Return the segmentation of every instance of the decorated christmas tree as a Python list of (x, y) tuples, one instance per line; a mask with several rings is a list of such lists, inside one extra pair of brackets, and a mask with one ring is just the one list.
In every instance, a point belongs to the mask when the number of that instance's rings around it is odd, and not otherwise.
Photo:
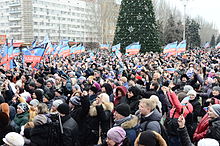
[(141, 44), (141, 52), (153, 51), (154, 52), (159, 51), (158, 38), (158, 33), (155, 19), (155, 15), (153, 5), (151, 0), (122, 0), (121, 4), (120, 11), (117, 23), (113, 45), (115, 45), (119, 43), (121, 43), (121, 47), (125, 49), (125, 47), (131, 44), (131, 43), (138, 42)]

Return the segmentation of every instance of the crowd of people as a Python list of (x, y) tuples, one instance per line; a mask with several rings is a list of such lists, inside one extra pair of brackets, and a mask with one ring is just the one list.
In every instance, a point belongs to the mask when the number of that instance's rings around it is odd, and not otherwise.
[(6, 71), (0, 65), (0, 145), (19, 146), (91, 146), (95, 145), (100, 146), (187, 146), (195, 145), (202, 146), (218, 146), (220, 141), (220, 51), (216, 49), (204, 50), (206, 49), (195, 49), (176, 56), (167, 57), (163, 54), (150, 52), (131, 56), (124, 55), (120, 58), (111, 53), (105, 52), (97, 52), (94, 59), (87, 53), (85, 53), (72, 57), (61, 58), (49, 56), (45, 56), (41, 63), (38, 65), (38, 69), (32, 69), (29, 64), (18, 64), (16, 68)]

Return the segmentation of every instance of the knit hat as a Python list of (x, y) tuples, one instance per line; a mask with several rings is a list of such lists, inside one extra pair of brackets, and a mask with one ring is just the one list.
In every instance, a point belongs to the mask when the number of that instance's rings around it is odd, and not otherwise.
[(31, 82), (30, 81), (29, 86), (36, 87), (36, 86), (35, 82)]
[(218, 86), (214, 86), (213, 89), (213, 91), (218, 91), (220, 94), (220, 87)]
[(39, 125), (43, 125), (47, 123), (47, 117), (45, 115), (41, 114), (40, 114), (36, 116), (35, 116), (33, 120), (33, 122), (35, 126)]
[(92, 91), (96, 94), (98, 91), (98, 89), (97, 88), (92, 86), (90, 89)]
[(62, 114), (68, 115), (69, 113), (69, 109), (70, 111), (69, 105), (65, 103), (63, 103), (59, 105), (57, 109), (58, 112)]
[(191, 90), (193, 90), (193, 87), (189, 85), (185, 85), (183, 90), (186, 94), (187, 93)]
[(81, 105), (81, 102), (79, 97), (78, 96), (74, 96), (70, 98), (70, 103), (74, 105)]
[(1, 118), (0, 123), (0, 129), (4, 128), (8, 125), (10, 120), (8, 115), (6, 113), (2, 112), (0, 112), (0, 120)]
[(39, 103), (40, 102), (36, 99), (34, 99), (30, 101), (30, 105), (35, 106), (33, 107), (37, 107), (37, 106)]
[(209, 138), (203, 138), (205, 139), (201, 139), (198, 143), (198, 146), (211, 146), (209, 145), (214, 146), (219, 146), (219, 144), (217, 140)]
[(194, 90), (189, 90), (191, 91), (188, 91), (187, 95), (189, 96), (190, 95), (196, 96), (197, 94), (198, 93)]
[(149, 130), (142, 132), (140, 135), (139, 139), (139, 143), (137, 143), (141, 145), (156, 146), (157, 141), (156, 140), (154, 134), (151, 130)]
[(25, 103), (19, 103), (17, 107), (20, 107), (21, 110), (23, 110), (23, 112), (27, 112), (29, 109), (27, 104)]
[(42, 89), (36, 89), (34, 92), (38, 99), (39, 97), (40, 99), (43, 97), (44, 91)]
[(59, 105), (63, 103), (64, 102), (60, 99), (53, 101), (53, 106), (57, 108), (58, 108)]
[(43, 85), (44, 83), (44, 79), (42, 78), (38, 78), (36, 81), (41, 84)]
[(101, 89), (100, 83), (99, 85), (96, 81), (93, 85), (94, 86), (96, 87), (99, 92)]
[(117, 113), (119, 113), (121, 115), (125, 117), (129, 116), (131, 112), (130, 110), (130, 106), (128, 104), (122, 103), (123, 104), (118, 104), (120, 105), (116, 106), (115, 111), (117, 111)]
[(62, 95), (63, 92), (62, 91), (60, 88), (58, 88), (54, 91), (57, 92)]
[(9, 116), (10, 111), (9, 106), (7, 103), (2, 103), (0, 106), (1, 111), (5, 113)]
[(49, 100), (53, 99), (54, 96), (53, 95), (51, 92), (48, 92), (44, 94), (45, 95), (43, 96)]
[(4, 143), (10, 146), (23, 146), (24, 144), (24, 138), (19, 134), (15, 132), (10, 132), (4, 137), (6, 138), (3, 138)]
[(126, 133), (123, 128), (119, 127), (114, 127), (110, 129), (107, 133), (107, 137), (112, 140), (117, 144), (120, 146), (120, 144), (121, 146), (123, 142), (126, 137)]
[(218, 116), (220, 116), (220, 104), (215, 104), (211, 106), (210, 105), (210, 109)]

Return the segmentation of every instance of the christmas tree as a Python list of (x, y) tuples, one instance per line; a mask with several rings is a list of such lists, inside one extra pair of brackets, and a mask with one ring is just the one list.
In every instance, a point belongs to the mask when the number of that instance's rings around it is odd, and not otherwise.
[(153, 5), (151, 0), (122, 0), (116, 29), (115, 34), (113, 45), (115, 45), (119, 43), (121, 43), (121, 47), (124, 48), (132, 43), (137, 42), (141, 43), (141, 52), (153, 51), (154, 52), (159, 51), (158, 38), (158, 34), (157, 27), (155, 19), (155, 15)]

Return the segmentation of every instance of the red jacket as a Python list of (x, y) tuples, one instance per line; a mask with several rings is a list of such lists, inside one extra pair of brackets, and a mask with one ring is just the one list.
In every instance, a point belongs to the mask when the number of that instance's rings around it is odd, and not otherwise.
[(209, 123), (210, 117), (209, 119), (208, 114), (206, 114), (200, 121), (200, 123), (199, 123), (193, 136), (193, 141), (195, 141), (195, 142), (200, 140), (201, 139), (205, 137), (208, 130)]
[[(183, 112), (183, 116), (186, 117), (190, 112), (191, 114), (193, 110), (193, 106), (189, 103), (186, 104), (188, 105), (182, 105), (179, 100), (176, 94), (174, 93), (176, 92), (168, 92), (167, 94), (170, 101), (173, 107), (170, 111), (170, 116), (169, 114), (170, 118), (174, 117), (173, 118), (179, 118), (179, 117)], [(175, 115), (174, 112), (174, 110), (175, 111)], [(173, 115), (174, 113), (174, 116)]]

